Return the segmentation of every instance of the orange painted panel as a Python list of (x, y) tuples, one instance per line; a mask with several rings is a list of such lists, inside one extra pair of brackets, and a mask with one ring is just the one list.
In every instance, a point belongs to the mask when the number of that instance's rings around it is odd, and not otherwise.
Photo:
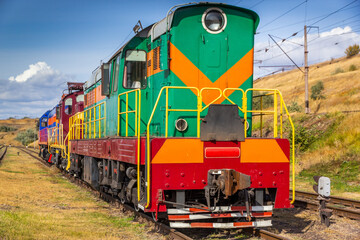
[(152, 160), (152, 164), (163, 163), (203, 163), (203, 142), (199, 139), (167, 139), (155, 156)]
[[(209, 80), (207, 76), (198, 69), (186, 56), (171, 43), (170, 44), (170, 52), (171, 56), (170, 69), (186, 86), (191, 87), (196, 87), (200, 89), (207, 87), (211, 87), (223, 89), (228, 88), (237, 88), (241, 86), (253, 73), (253, 49), (252, 49), (213, 83)], [(216, 99), (218, 95), (218, 91), (209, 91), (203, 95), (203, 102), (208, 105), (212, 100)], [(222, 98), (215, 103), (221, 103), (225, 99)], [(228, 91), (229, 96), (233, 91)], [(192, 90), (193, 91), (196, 95), (196, 90)]]
[[(160, 68), (160, 47), (157, 47), (157, 63), (156, 63), (158, 67), (154, 70), (154, 49), (149, 52), (148, 51), (147, 58), (147, 77), (149, 77), (153, 75), (162, 71)], [(148, 64), (149, 62), (151, 63), (150, 65)]]
[(96, 98), (95, 96), (95, 101), (96, 103), (100, 101), (106, 97), (104, 96), (102, 96), (101, 93), (101, 85), (99, 85), (99, 86), (95, 88), (96, 93), (95, 94)]
[(275, 139), (246, 139), (245, 142), (241, 142), (241, 156), (240, 161), (243, 163), (256, 163), (285, 162), (289, 162), (289, 160)]

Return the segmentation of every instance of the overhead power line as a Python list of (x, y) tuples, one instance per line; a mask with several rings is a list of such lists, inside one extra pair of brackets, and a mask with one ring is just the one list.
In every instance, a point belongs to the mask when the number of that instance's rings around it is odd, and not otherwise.
[(252, 6), (248, 8), (250, 8), (251, 9), (255, 7), (256, 6), (257, 6), (263, 2), (265, 1), (263, 0), (260, 1)]
[(300, 68), (291, 58), (280, 46), (273, 38), (270, 34), (268, 36), (270, 37), (281, 50), (294, 64), (294, 66), (295, 64), (297, 68), (302, 72), (303, 72)]
[(307, 2), (307, 0), (304, 1), (296, 6), (287, 11), (274, 19), (269, 22), (261, 27), (261, 28), (265, 28), (264, 27), (269, 25), (280, 18), (292, 11), (299, 7), (300, 6)]
[(355, 0), (353, 1), (341, 8), (335, 11), (330, 13), (324, 17), (317, 21), (311, 24), (313, 25), (319, 22), (324, 20), (325, 19), (338, 12), (352, 4), (358, 1), (359, 0)]

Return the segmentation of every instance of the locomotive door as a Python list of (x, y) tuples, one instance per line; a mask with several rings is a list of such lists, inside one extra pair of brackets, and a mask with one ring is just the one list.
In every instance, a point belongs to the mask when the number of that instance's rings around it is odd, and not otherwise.
[(216, 87), (222, 89), (228, 85), (227, 78), (225, 82), (216, 81), (227, 71), (228, 59), (228, 36), (222, 33), (218, 34), (202, 34), (199, 45), (199, 69), (213, 84), (205, 86), (201, 86), (199, 82), (208, 82), (203, 79), (198, 79), (198, 86), (200, 89), (204, 87)]

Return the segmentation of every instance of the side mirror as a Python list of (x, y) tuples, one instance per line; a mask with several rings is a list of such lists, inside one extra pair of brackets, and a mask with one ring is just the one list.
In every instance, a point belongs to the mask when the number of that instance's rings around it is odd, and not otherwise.
[(110, 73), (109, 69), (111, 64), (105, 63), (101, 65), (101, 78), (102, 84), (101, 86), (102, 90), (101, 94), (104, 96), (109, 96), (110, 94)]
[(57, 106), (56, 109), (56, 119), (59, 120), (60, 118), (60, 106)]

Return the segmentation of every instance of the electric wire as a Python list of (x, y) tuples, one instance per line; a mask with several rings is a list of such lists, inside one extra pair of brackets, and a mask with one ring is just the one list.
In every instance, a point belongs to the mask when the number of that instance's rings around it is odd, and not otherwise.
[(324, 17), (317, 21), (311, 24), (311, 25), (315, 25), (315, 24), (320, 22), (321, 21), (322, 21), (327, 18), (340, 11), (350, 5), (358, 1), (359, 0), (355, 0), (353, 1), (341, 8), (337, 10), (330, 13)]
[[(294, 10), (302, 5), (308, 1), (306, 0), (302, 2), (289, 10), (277, 17), (266, 24), (260, 27), (263, 28), (264, 28), (264, 27), (269, 25), (280, 18)], [(356, 1), (358, 0), (354, 0)]]
[(263, 2), (264, 2), (264, 0), (260, 0), (259, 2), (248, 8), (250, 9), (255, 8), (253, 7), (257, 6)]

